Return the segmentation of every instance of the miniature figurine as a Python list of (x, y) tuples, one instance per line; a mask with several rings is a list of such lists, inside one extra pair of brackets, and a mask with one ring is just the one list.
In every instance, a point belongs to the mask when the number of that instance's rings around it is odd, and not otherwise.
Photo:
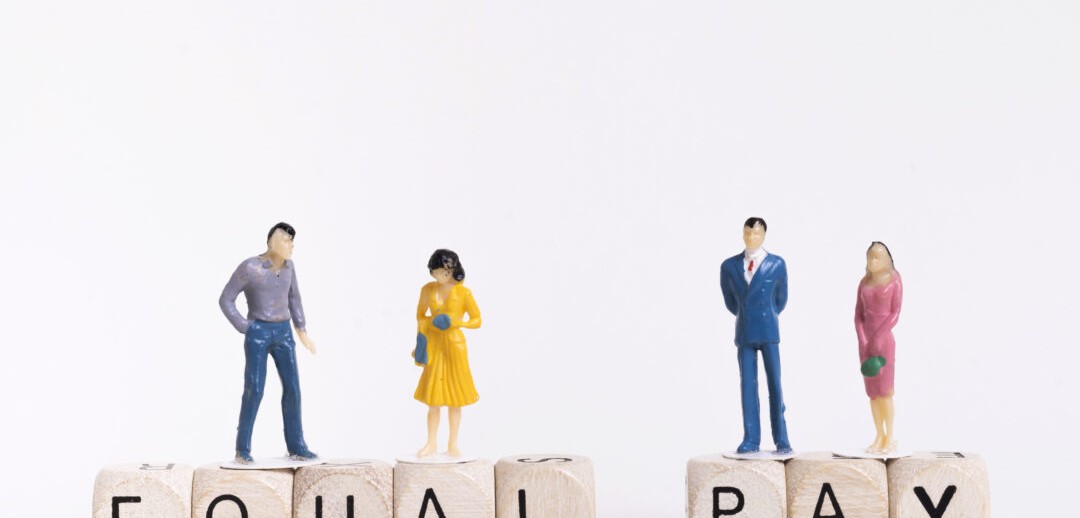
[(721, 267), (721, 285), (726, 307), (736, 318), (735, 343), (738, 349), (738, 360), (740, 372), (744, 436), (735, 453), (748, 454), (759, 451), (760, 425), (757, 373), (757, 351), (761, 352), (769, 390), (771, 430), (777, 454), (791, 454), (791, 449), (787, 432), (780, 375), (778, 316), (785, 307), (787, 299), (787, 276), (785, 262), (780, 256), (766, 252), (762, 247), (768, 227), (762, 218), (752, 217), (745, 221), (743, 231), (745, 251), (724, 261)]
[(413, 398), (428, 405), (427, 428), (427, 442), (417, 454), (419, 459), (436, 453), (436, 440), (441, 408), (448, 407), (449, 435), (447, 454), (452, 457), (461, 457), (461, 452), (458, 443), (458, 433), (461, 417), (461, 407), (475, 403), (479, 397), (474, 385), (468, 361), (466, 344), (462, 328), (476, 329), (481, 326), (481, 314), (470, 290), (462, 284), (465, 273), (457, 254), (451, 250), (437, 249), (428, 261), (429, 274), (436, 280), (423, 285), (416, 312), (418, 327), (417, 349), (413, 353), (415, 361), (424, 367)]
[[(244, 261), (239, 265), (224, 288), (219, 299), (220, 308), (234, 328), (245, 336), (244, 346), (246, 359), (242, 402), (237, 431), (235, 461), (239, 464), (252, 464), (251, 435), (265, 385), (268, 354), (273, 357), (282, 383), (282, 409), (285, 438), (290, 460), (313, 460), (318, 456), (309, 450), (303, 436), (301, 413), (301, 399), (293, 334), (288, 325), (291, 318), (302, 344), (314, 355), (316, 346), (306, 334), (306, 322), (296, 277), (295, 266), (291, 259), (295, 229), (283, 221), (272, 227), (267, 236), (267, 252)], [(244, 292), (248, 308), (247, 317), (242, 316), (235, 305), (239, 292)]]
[(877, 435), (873, 443), (865, 451), (869, 453), (886, 453), (895, 451), (897, 446), (893, 430), (894, 407), (895, 341), (891, 330), (897, 324), (902, 303), (902, 281), (899, 273), (895, 270), (891, 253), (884, 243), (874, 240), (866, 252), (866, 271), (858, 286), (854, 321), (858, 340), (859, 356), (866, 392), (870, 399), (870, 404)]

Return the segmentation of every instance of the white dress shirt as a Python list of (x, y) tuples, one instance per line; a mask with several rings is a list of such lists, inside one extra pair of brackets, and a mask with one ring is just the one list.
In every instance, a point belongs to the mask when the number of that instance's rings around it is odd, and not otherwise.
[[(747, 283), (750, 283), (754, 275), (759, 270), (764, 259), (768, 254), (762, 246), (754, 250), (744, 250), (744, 277)], [(752, 260), (754, 267), (752, 271), (748, 268)]]

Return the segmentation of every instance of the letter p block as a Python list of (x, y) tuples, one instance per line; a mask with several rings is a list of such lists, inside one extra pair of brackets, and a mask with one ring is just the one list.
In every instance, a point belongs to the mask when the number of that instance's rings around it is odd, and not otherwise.
[(687, 514), (689, 518), (716, 518), (724, 516), (775, 518), (786, 518), (787, 506), (785, 468), (784, 462), (771, 460), (738, 460), (726, 458), (719, 454), (698, 456), (688, 461), (687, 468)]

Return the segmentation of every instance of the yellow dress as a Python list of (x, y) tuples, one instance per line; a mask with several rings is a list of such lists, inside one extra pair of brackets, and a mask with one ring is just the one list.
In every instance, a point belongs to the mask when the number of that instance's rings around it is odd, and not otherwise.
[[(437, 282), (430, 282), (422, 288), (417, 309), (418, 331), (427, 337), (428, 360), (420, 377), (414, 398), (430, 406), (443, 406), (460, 407), (475, 403), (480, 398), (474, 385), (468, 361), (466, 342), (461, 327), (475, 329), (481, 326), (481, 316), (471, 291), (460, 283), (456, 284), (445, 301), (438, 298)], [(451, 319), (451, 327), (444, 331), (432, 325), (433, 318), (440, 314), (447, 314)], [(462, 319), (466, 313), (469, 317), (467, 321)]]

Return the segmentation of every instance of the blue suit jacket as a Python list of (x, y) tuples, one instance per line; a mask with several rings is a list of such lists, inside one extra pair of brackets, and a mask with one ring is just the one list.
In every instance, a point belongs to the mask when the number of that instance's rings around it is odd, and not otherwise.
[(737, 317), (736, 321), (735, 344), (741, 347), (756, 344), (779, 343), (778, 314), (784, 310), (787, 299), (787, 277), (785, 261), (779, 256), (769, 252), (748, 285), (744, 276), (744, 252), (723, 261), (721, 268), (721, 285), (725, 303), (728, 310)]

